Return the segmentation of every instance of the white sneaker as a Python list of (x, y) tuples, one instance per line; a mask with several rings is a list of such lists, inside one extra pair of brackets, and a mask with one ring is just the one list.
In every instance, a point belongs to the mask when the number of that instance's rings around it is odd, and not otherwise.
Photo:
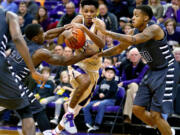
[(20, 126), (22, 126), (22, 121), (19, 121), (17, 125)]
[(52, 123), (56, 125), (58, 124), (58, 119), (54, 118), (55, 119), (50, 120), (50, 123)]
[(92, 128), (94, 127), (92, 126), (88, 123), (84, 124), (87, 126), (85, 127)]
[(175, 135), (175, 129), (173, 128), (171, 128), (172, 135)]
[(74, 114), (67, 112), (69, 113), (64, 114), (63, 119), (64, 123), (64, 127), (67, 132), (71, 134), (73, 134), (77, 133), (77, 129), (75, 124), (74, 121)]
[(52, 131), (52, 130), (47, 130), (43, 132), (43, 135), (55, 135), (57, 134), (53, 134)]

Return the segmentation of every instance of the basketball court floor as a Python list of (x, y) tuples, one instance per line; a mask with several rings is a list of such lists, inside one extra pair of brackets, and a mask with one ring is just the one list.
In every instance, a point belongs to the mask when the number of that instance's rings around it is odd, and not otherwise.
[[(0, 135), (23, 135), (21, 129), (22, 128), (14, 127), (0, 127)], [(102, 133), (96, 134), (98, 133), (94, 134), (96, 133), (78, 133), (75, 135), (109, 135), (107, 134)], [(69, 134), (65, 132), (64, 132), (60, 135), (71, 135)], [(43, 135), (38, 131), (37, 130), (36, 135)], [(126, 135), (124, 134), (115, 134), (118, 135)], [(115, 135), (114, 133), (113, 135)]]

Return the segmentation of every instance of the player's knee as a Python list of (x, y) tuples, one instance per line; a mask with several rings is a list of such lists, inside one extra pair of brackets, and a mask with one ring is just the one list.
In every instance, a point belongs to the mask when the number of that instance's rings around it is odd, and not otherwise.
[(133, 106), (133, 110), (132, 108), (133, 113), (137, 116), (137, 115), (141, 115), (145, 110), (145, 108), (140, 106), (134, 105)]
[(87, 78), (84, 78), (81, 85), (83, 85), (85, 87), (89, 87), (89, 86), (91, 82), (91, 81), (89, 77), (85, 77)]
[(161, 116), (159, 112), (151, 112), (151, 116), (154, 121), (160, 121), (158, 120), (162, 117)]
[(28, 135), (34, 132), (35, 128), (35, 126), (33, 118), (26, 118), (22, 120), (23, 124), (23, 131)]

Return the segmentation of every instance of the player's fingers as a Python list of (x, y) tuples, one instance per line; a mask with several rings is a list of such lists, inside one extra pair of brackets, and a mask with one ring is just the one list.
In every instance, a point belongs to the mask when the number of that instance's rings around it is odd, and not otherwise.
[(73, 28), (73, 25), (71, 24), (66, 24), (68, 25), (64, 25), (65, 30), (67, 30)]

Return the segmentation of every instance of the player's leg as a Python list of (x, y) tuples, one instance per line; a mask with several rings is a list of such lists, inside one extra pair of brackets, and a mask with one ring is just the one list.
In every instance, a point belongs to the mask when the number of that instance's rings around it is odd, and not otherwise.
[(35, 135), (35, 126), (32, 114), (30, 110), (29, 106), (26, 107), (18, 110), (17, 111), (20, 116), (22, 120), (22, 131), (24, 135)]
[(143, 79), (136, 94), (136, 96), (134, 100), (133, 111), (133, 112), (137, 118), (138, 118), (144, 122), (145, 123), (153, 127), (155, 126), (155, 125), (150, 112), (145, 110), (147, 109), (146, 108), (149, 104), (151, 100), (151, 92), (147, 86), (146, 86), (149, 76), (148, 78), (148, 73)]
[(157, 126), (157, 127), (161, 133), (163, 135), (172, 135), (171, 128), (167, 121), (163, 119), (163, 118), (160, 112), (151, 111), (152, 118)]

